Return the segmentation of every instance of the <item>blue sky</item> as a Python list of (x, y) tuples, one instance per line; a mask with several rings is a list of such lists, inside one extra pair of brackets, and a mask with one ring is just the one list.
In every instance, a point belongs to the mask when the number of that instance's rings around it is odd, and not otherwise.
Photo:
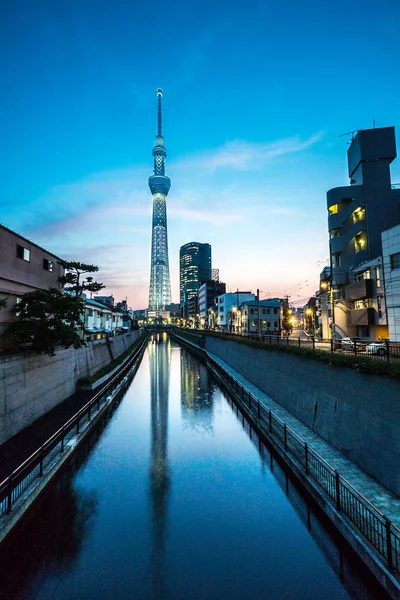
[[(168, 152), (167, 172), (173, 181), (168, 199), (169, 246), (173, 299), (178, 301), (179, 247), (189, 241), (210, 242), (213, 250), (213, 264), (232, 290), (261, 288), (264, 295), (282, 295), (287, 291), (295, 303), (312, 295), (328, 252), (326, 189), (348, 183), (346, 167), (347, 138), (339, 135), (358, 128), (395, 125), (399, 136), (400, 69), (398, 63), (398, 33), (400, 25), (400, 4), (394, 0), (315, 2), (226, 1), (198, 2), (50, 1), (13, 0), (0, 8), (0, 40), (1, 222), (61, 256), (97, 264), (103, 281), (118, 300), (127, 297), (134, 309), (147, 306), (150, 260), (151, 198), (146, 179), (152, 172), (152, 150), (156, 128), (156, 87), (164, 88), (164, 136)], [(400, 182), (399, 160), (392, 166), (393, 182)]]

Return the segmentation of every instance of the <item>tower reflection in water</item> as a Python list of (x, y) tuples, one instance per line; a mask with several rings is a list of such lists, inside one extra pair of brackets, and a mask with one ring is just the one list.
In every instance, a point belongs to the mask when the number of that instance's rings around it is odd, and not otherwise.
[(151, 391), (151, 441), (150, 474), (150, 487), (152, 511), (152, 529), (153, 541), (152, 564), (154, 580), (154, 597), (160, 599), (164, 597), (164, 578), (165, 542), (167, 522), (168, 500), (170, 480), (167, 450), (168, 440), (168, 412), (171, 359), (171, 342), (166, 333), (159, 333), (152, 336), (148, 349), (150, 365)]
[(203, 433), (211, 434), (213, 431), (213, 422), (214, 418), (213, 409), (213, 401), (214, 387), (210, 381), (210, 376), (206, 366), (187, 352), (181, 352), (181, 413), (183, 425), (197, 433), (205, 434)]

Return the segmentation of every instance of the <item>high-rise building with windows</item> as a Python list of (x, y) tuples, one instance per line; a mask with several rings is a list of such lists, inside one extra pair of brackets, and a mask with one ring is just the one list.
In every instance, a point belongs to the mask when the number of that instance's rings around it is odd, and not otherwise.
[(162, 133), (162, 91), (159, 87), (157, 91), (158, 107), (158, 126), (155, 146), (152, 153), (154, 158), (154, 173), (149, 178), (149, 185), (153, 199), (152, 232), (151, 263), (148, 316), (165, 316), (166, 307), (171, 304), (171, 291), (169, 266), (167, 226), (166, 200), (171, 184), (170, 178), (165, 175), (165, 159), (167, 154)]
[(184, 315), (187, 311), (190, 298), (198, 295), (198, 291), (201, 284), (211, 279), (212, 270), (211, 267), (211, 245), (207, 243), (190, 242), (180, 248), (180, 299), (181, 309)]

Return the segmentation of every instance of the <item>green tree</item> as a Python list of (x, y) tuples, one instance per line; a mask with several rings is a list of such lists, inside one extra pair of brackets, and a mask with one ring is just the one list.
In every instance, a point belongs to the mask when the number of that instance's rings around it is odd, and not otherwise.
[(98, 272), (99, 268), (97, 266), (73, 261), (61, 261), (59, 263), (66, 271), (65, 275), (58, 278), (58, 280), (65, 288), (65, 292), (75, 295), (75, 296), (80, 297), (87, 291), (95, 293), (106, 287), (103, 283), (99, 283), (90, 276), (83, 278), (82, 276), (88, 273)]
[(7, 304), (7, 299), (0, 299), (0, 310), (2, 310), (6, 308)]
[(43, 353), (53, 356), (57, 345), (67, 348), (72, 346), (76, 349), (85, 344), (79, 333), (82, 327), (82, 318), (85, 304), (83, 299), (68, 294), (64, 294), (54, 287), (47, 290), (37, 290), (24, 294), (21, 301), (11, 310), (18, 318), (9, 324), (5, 333), (8, 347), (13, 350), (21, 349), (21, 346), (38, 353)]
[(285, 304), (283, 307), (282, 328), (289, 336), (293, 330), (293, 326), (291, 320), (291, 312), (288, 311), (290, 310)]

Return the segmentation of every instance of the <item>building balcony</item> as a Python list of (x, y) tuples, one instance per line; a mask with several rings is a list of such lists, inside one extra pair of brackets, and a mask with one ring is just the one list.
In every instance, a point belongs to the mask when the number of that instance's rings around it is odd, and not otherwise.
[(332, 254), (343, 252), (356, 235), (362, 232), (367, 231), (367, 226), (366, 221), (358, 221), (347, 228), (347, 231), (342, 233), (336, 237), (330, 239), (330, 248)]
[(347, 314), (347, 326), (362, 326), (373, 325), (375, 321), (374, 318), (374, 308), (365, 308), (363, 309), (354, 309), (350, 310)]
[(345, 290), (345, 294), (346, 300), (355, 300), (367, 298), (371, 298), (373, 294), (373, 283), (371, 279), (362, 279), (346, 286)]
[(344, 285), (348, 283), (348, 270), (345, 268), (338, 267), (333, 269), (333, 274), (332, 279), (334, 287), (335, 286), (340, 285)]

